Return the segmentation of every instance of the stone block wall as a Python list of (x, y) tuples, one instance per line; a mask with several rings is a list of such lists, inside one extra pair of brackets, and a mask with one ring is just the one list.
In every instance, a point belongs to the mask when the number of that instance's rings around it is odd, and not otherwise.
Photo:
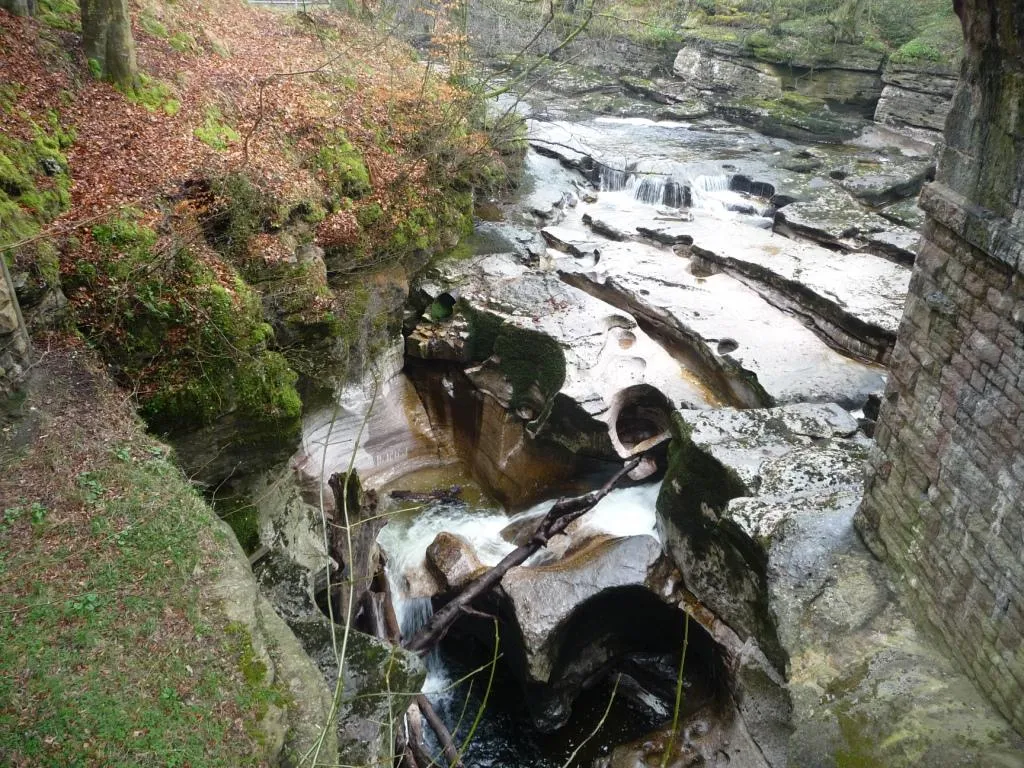
[(30, 349), (29, 338), (23, 318), (21, 314), (12, 280), (2, 255), (0, 255), (0, 403), (4, 402), (13, 392), (29, 364)]
[(961, 12), (967, 43), (964, 67), (948, 121), (936, 182), (925, 189), (921, 202), (928, 215), (876, 433), (877, 446), (857, 524), (869, 545), (895, 568), (915, 615), (945, 642), (955, 659), (1020, 733), (1024, 733), (1024, 349), (1024, 19), (1017, 0), (963, 0)]

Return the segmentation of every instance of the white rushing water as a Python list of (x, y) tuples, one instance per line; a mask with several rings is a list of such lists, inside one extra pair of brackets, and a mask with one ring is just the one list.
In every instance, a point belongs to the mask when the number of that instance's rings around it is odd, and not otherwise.
[[(512, 516), (499, 509), (479, 509), (463, 504), (433, 503), (414, 513), (395, 517), (380, 532), (377, 540), (388, 556), (388, 573), (395, 609), (403, 637), (409, 637), (428, 622), (433, 612), (430, 597), (410, 597), (407, 576), (425, 568), (425, 551), (439, 532), (447, 532), (460, 535), (470, 542), (481, 562), (489, 566), (495, 565), (517, 546), (501, 536), (501, 532), (508, 526), (542, 518), (556, 501), (547, 500)], [(660, 487), (660, 482), (613, 490), (576, 524), (574, 537), (585, 538), (601, 534), (616, 536), (648, 535), (656, 537), (655, 504)], [(444, 700), (453, 681), (436, 648), (425, 660), (428, 673), (423, 690), (439, 700)]]

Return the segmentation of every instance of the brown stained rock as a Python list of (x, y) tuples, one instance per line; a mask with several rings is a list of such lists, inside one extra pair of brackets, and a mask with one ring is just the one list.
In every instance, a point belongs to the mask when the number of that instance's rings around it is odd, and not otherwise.
[(429, 570), (437, 578), (442, 591), (449, 591), (461, 589), (487, 568), (481, 562), (469, 541), (461, 535), (445, 532), (440, 532), (426, 550), (426, 562)]

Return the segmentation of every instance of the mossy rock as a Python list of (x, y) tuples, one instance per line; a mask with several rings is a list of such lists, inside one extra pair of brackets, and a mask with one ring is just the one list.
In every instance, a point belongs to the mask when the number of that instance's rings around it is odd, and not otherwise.
[[(511, 385), (511, 398), (510, 407), (514, 409), (524, 405), (542, 406), (560, 390), (565, 380), (566, 364), (564, 353), (559, 343), (548, 335), (519, 327), (492, 313), (475, 308), (461, 300), (456, 309), (468, 319), (470, 337), (467, 343), (472, 360), (481, 362), (492, 357), (496, 362), (498, 369)], [(532, 402), (540, 395), (541, 403)]]
[(34, 135), (31, 140), (22, 140), (6, 134), (0, 134), (0, 247), (9, 266), (14, 264), (14, 246), (36, 236), (44, 225), (67, 209), (70, 204), (70, 191), (71, 179), (68, 173), (68, 164), (63, 152), (74, 140), (73, 132), (61, 128), (59, 116), (51, 112), (49, 126), (30, 123)]

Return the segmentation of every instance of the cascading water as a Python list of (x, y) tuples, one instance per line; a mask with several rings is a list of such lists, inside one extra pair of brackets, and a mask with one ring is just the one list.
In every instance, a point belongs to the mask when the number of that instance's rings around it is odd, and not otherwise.
[(601, 192), (616, 192), (626, 189), (633, 176), (629, 171), (621, 170), (605, 165), (601, 165), (599, 171), (599, 187)]

